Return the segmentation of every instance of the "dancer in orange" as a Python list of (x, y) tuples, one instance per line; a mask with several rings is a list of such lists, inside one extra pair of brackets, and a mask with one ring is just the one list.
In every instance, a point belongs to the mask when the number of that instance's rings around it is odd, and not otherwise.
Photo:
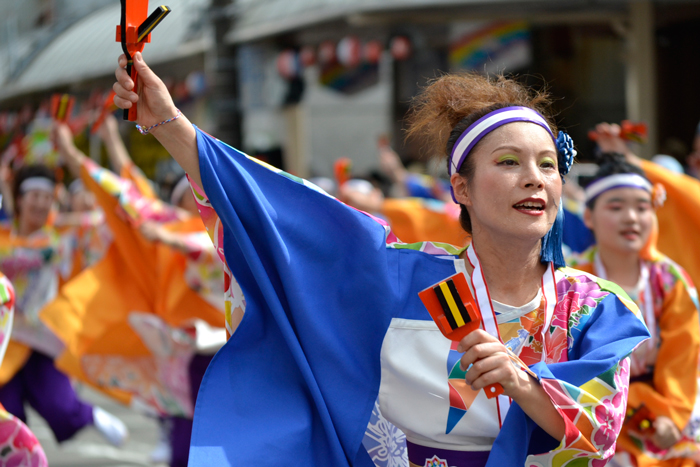
[[(657, 249), (658, 226), (655, 211), (661, 208), (666, 193), (662, 185), (653, 185), (639, 167), (628, 162), (623, 154), (607, 152), (596, 176), (586, 189), (585, 223), (595, 235), (597, 245), (572, 262), (574, 267), (615, 282), (622, 287), (639, 306), (652, 338), (637, 348), (631, 356), (628, 416), (619, 439), (612, 465), (645, 467), (656, 466), (673, 467), (694, 465), (693, 457), (697, 450), (690, 422), (698, 391), (697, 367), (700, 348), (700, 328), (698, 324), (698, 297), (692, 281), (684, 269)], [(599, 129), (598, 143), (603, 150), (614, 148), (615, 135), (610, 135), (610, 126), (601, 125)]]

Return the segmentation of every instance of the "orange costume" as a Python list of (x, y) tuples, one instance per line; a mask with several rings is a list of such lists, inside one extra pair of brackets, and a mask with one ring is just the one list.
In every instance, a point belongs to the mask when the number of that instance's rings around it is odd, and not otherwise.
[(81, 216), (80, 225), (56, 227), (50, 223), (39, 230), (25, 237), (17, 235), (15, 227), (11, 222), (0, 225), (0, 269), (12, 282), (17, 292), (17, 315), (14, 332), (0, 370), (0, 386), (6, 384), (26, 362), (34, 348), (48, 355), (55, 356), (61, 349), (62, 345), (55, 335), (39, 321), (40, 310), (55, 297), (60, 286), (79, 273), (86, 265), (96, 261), (103, 255), (110, 241), (104, 229), (100, 227), (100, 213), (89, 213)]
[(653, 183), (661, 183), (666, 189), (666, 200), (662, 209), (657, 210), (659, 228), (658, 249), (682, 266), (688, 273), (695, 283), (700, 283), (700, 243), (696, 240), (700, 230), (700, 181), (692, 177), (672, 172), (653, 162), (642, 160), (641, 166), (649, 180)]
[[(124, 179), (86, 159), (81, 170), (81, 177), (87, 188), (95, 194), (114, 239), (103, 260), (84, 271), (62, 288), (57, 299), (42, 311), (41, 318), (66, 344), (66, 350), (56, 361), (57, 366), (66, 373), (95, 386), (122, 401), (162, 415), (191, 416), (193, 410), (186, 367), (196, 350), (196, 322), (201, 321), (213, 326), (223, 326), (223, 274), (204, 226), (198, 217), (184, 217), (176, 209), (155, 199), (148, 189), (148, 183), (131, 170)], [(184, 252), (146, 239), (137, 228), (143, 221), (154, 221), (165, 225), (168, 230), (180, 234), (185, 240)]]
[(437, 200), (422, 198), (389, 198), (384, 201), (382, 208), (382, 213), (386, 218), (395, 234), (402, 242), (413, 243), (428, 241), (462, 246), (466, 246), (470, 239), (469, 235), (463, 230), (459, 222), (459, 207), (454, 204), (450, 204)]
[[(700, 404), (698, 400), (698, 356), (700, 352), (700, 327), (698, 323), (698, 296), (691, 277), (700, 278), (700, 263), (695, 233), (700, 227), (700, 183), (689, 177), (675, 174), (651, 162), (642, 161), (642, 167), (651, 183), (661, 183), (666, 190), (655, 189), (652, 193), (655, 203), (663, 202), (659, 197), (667, 196), (664, 205), (656, 211), (655, 225), (647, 245), (640, 253), (640, 278), (636, 288), (627, 291), (640, 308), (652, 337), (633, 352), (630, 370), (631, 379), (628, 403), (628, 416), (618, 441), (618, 452), (612, 465), (662, 466), (669, 467), (696, 465), (694, 459), (700, 460)], [(659, 415), (669, 418), (682, 433), (682, 439), (669, 449), (663, 450), (650, 441), (651, 431), (646, 430)], [(597, 250), (594, 246), (579, 257), (572, 258), (570, 264), (579, 269), (605, 278), (606, 272)]]
[[(696, 465), (690, 457), (697, 451), (694, 432), (697, 421), (690, 421), (698, 392), (697, 366), (700, 349), (700, 328), (698, 324), (697, 292), (686, 272), (677, 263), (657, 252), (652, 260), (642, 260), (642, 276), (637, 288), (627, 292), (640, 308), (653, 338), (641, 345), (632, 353), (628, 402), (628, 414), (642, 407), (654, 416), (669, 417), (684, 435), (681, 441), (668, 450), (661, 450), (634, 426), (630, 417), (626, 422), (617, 443), (617, 453), (626, 452), (633, 456), (638, 467), (662, 466), (667, 467)], [(597, 249), (594, 247), (583, 254), (573, 266), (578, 269), (601, 277), (605, 276), (600, 260), (596, 261)]]

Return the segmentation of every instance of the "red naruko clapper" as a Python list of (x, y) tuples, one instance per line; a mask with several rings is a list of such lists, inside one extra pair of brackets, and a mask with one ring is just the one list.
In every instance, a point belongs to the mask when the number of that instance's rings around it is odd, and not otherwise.
[[(458, 273), (438, 283), (419, 292), (419, 296), (433, 319), (444, 336), (453, 341), (460, 341), (469, 333), (481, 327), (482, 318), (477, 304), (473, 297), (463, 273)], [(503, 393), (501, 384), (495, 383), (484, 388), (488, 398), (492, 399)]]
[(59, 122), (66, 123), (72, 113), (75, 100), (73, 97), (68, 94), (54, 94), (51, 98), (51, 115), (54, 120)]
[[(130, 75), (134, 83), (134, 92), (138, 91), (138, 75), (133, 65), (133, 55), (137, 52), (142, 52), (146, 43), (151, 42), (150, 33), (172, 10), (168, 7), (161, 4), (149, 17), (148, 12), (148, 0), (121, 0), (121, 24), (117, 26), (116, 41), (121, 43), (122, 49), (127, 59), (127, 71)], [(137, 105), (133, 104), (131, 108), (124, 110), (124, 120), (137, 121)]]

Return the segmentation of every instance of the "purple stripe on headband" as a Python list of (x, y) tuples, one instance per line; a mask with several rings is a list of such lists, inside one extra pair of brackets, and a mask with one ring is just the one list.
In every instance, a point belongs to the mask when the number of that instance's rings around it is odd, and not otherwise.
[(604, 193), (614, 189), (623, 188), (632, 188), (641, 190), (646, 192), (651, 193), (649, 189), (638, 185), (628, 184), (620, 183), (622, 184), (617, 184), (606, 188), (588, 199), (586, 199), (586, 203), (590, 202), (598, 197)]

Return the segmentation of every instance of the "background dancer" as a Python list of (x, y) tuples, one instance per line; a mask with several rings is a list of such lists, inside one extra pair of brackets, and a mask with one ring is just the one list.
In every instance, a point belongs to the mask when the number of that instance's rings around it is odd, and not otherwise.
[[(620, 284), (639, 307), (653, 338), (636, 349), (631, 358), (628, 416), (618, 443), (618, 451), (611, 465), (626, 466), (693, 466), (698, 453), (694, 423), (690, 423), (698, 392), (697, 368), (700, 345), (697, 292), (685, 269), (657, 250), (658, 225), (654, 210), (662, 208), (666, 190), (661, 184), (652, 185), (639, 167), (628, 162), (622, 153), (604, 153), (601, 167), (586, 190), (586, 210), (583, 218), (596, 237), (596, 246), (572, 261), (573, 266)], [(617, 137), (609, 133), (609, 125), (599, 125), (598, 143), (602, 150), (614, 149)]]
[(54, 358), (63, 350), (63, 343), (38, 318), (40, 310), (56, 296), (59, 280), (59, 270), (71, 271), (72, 252), (65, 250), (59, 232), (48, 223), (54, 197), (55, 179), (53, 171), (45, 166), (23, 166), (15, 175), (13, 182), (13, 195), (15, 202), (15, 221), (3, 229), (2, 254), (0, 258), (0, 268), (14, 283), (17, 293), (16, 316), (12, 341), (2, 368), (2, 386), (0, 390), (0, 401), (8, 411), (26, 422), (25, 403), (29, 403), (47, 422), (59, 442), (69, 439), (82, 429), (94, 425), (107, 440), (116, 446), (122, 446), (128, 435), (125, 425), (115, 417), (102, 409), (83, 402), (77, 396), (69, 378), (54, 367)]
[[(162, 455), (173, 467), (187, 466), (193, 409), (200, 382), (213, 355), (225, 341), (224, 318), (224, 276), (212, 244), (196, 209), (193, 196), (186, 179), (174, 188), (169, 205), (140, 190), (151, 184), (133, 165), (122, 144), (118, 165), (128, 178), (123, 178), (91, 161), (76, 148), (67, 125), (57, 125), (56, 132), (60, 152), (95, 195), (114, 234), (114, 242), (105, 260), (66, 285), (57, 300), (42, 311), (42, 318), (70, 344), (59, 360), (60, 365), (73, 376), (105, 390), (108, 394), (125, 393), (126, 402), (166, 418), (170, 452)], [(70, 326), (75, 322), (90, 323), (89, 332), (85, 330), (88, 326)], [(103, 303), (111, 303), (107, 311)], [(120, 138), (114, 133), (110, 140)]]

